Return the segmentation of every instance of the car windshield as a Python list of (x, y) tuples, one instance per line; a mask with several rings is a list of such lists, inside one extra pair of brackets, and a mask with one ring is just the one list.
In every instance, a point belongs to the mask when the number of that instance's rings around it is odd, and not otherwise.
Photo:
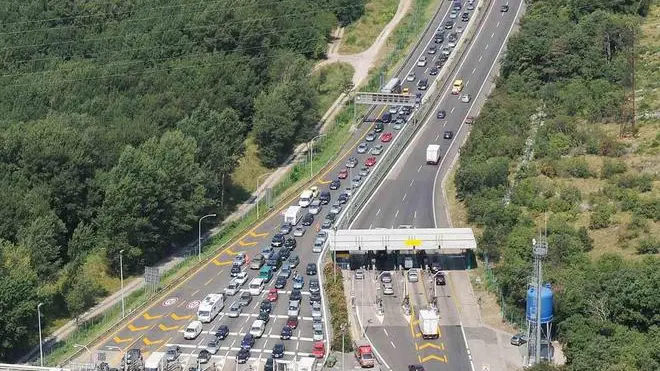
[(199, 311), (198, 314), (198, 316), (203, 317), (208, 316), (209, 314), (209, 312), (207, 311)]

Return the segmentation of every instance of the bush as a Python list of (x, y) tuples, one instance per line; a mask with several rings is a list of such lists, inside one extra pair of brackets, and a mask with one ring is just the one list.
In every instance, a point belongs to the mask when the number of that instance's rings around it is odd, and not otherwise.
[(558, 174), (565, 177), (587, 178), (593, 176), (592, 172), (590, 171), (589, 166), (587, 162), (584, 158), (578, 157), (573, 158), (565, 158), (559, 161), (557, 165), (556, 164)]
[(639, 175), (629, 174), (625, 174), (618, 177), (616, 182), (617, 186), (623, 188), (636, 189), (642, 192), (648, 192), (652, 190), (652, 186), (653, 176), (646, 174)]
[(640, 240), (639, 244), (636, 251), (640, 254), (656, 254), (660, 252), (660, 240), (651, 237)]
[[(346, 298), (343, 285), (342, 273), (339, 267), (334, 273), (334, 264), (330, 262), (323, 267), (325, 280), (324, 287), (327, 297), (329, 308), (332, 314), (331, 319), (332, 333), (332, 337), (330, 346), (331, 350), (341, 351), (342, 347), (342, 325), (345, 325), (344, 338), (344, 350), (348, 352), (352, 351), (352, 339), (350, 329), (350, 322), (348, 316), (348, 310), (346, 302)], [(334, 280), (335, 274), (337, 278)]]
[(626, 165), (623, 161), (605, 158), (602, 165), (600, 177), (603, 178), (609, 179), (611, 176), (624, 173), (627, 169)]
[(591, 213), (590, 218), (590, 224), (589, 229), (600, 229), (608, 227), (611, 223), (611, 218), (614, 211), (612, 207), (608, 205), (598, 205), (595, 210)]

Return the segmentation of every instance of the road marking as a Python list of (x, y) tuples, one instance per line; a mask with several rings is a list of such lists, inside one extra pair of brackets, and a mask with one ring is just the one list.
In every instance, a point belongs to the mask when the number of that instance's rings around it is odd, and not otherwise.
[(404, 195), (402, 199), (402, 202), (405, 201), (406, 197), (407, 197), (407, 193), (405, 194)]
[(370, 224), (369, 229), (372, 229), (373, 225), (374, 224)]
[[(252, 246), (258, 245), (257, 244), (257, 242), (245, 242), (241, 239), (240, 241), (239, 239), (239, 245), (243, 247)], [(227, 253), (232, 255), (236, 255), (236, 253), (231, 254), (229, 251), (231, 250), (227, 250)]]
[(473, 67), (472, 74), (474, 74), (476, 70), (476, 66), (474, 69)]
[(453, 113), (455, 109), (455, 107), (452, 107), (451, 111), (449, 112), (452, 113)]
[(137, 327), (132, 324), (129, 324), (127, 327), (130, 331), (135, 332), (141, 331), (145, 330), (149, 328), (149, 326), (145, 326)]
[(181, 320), (186, 320), (191, 318), (192, 316), (193, 315), (188, 315), (180, 316), (174, 313), (173, 312), (170, 316), (172, 319), (176, 321)]
[[(143, 315), (143, 317), (145, 320), (149, 320), (158, 319), (162, 317), (162, 315), (158, 315), (152, 316), (145, 312)], [(170, 300), (169, 298), (168, 300)]]
[[(439, 134), (438, 134), (435, 139), (435, 141), (438, 141), (439, 139)], [(443, 123), (443, 127), (444, 129), (444, 125)]]
[(418, 172), (420, 172), (422, 168), (422, 165), (420, 165), (418, 169)]
[(414, 183), (414, 179), (412, 180), (411, 181), (409, 187), (412, 187)]
[(392, 341), (390, 341), (391, 344), (393, 348), (397, 348), (396, 347)]
[(469, 84), (469, 80), (467, 80), (465, 84), (465, 86), (466, 88)]
[(489, 46), (487, 43), (484, 49), (484, 50), (488, 49), (488, 45)]
[(494, 31), (491, 36), (492, 39), (494, 36)]
[(500, 21), (498, 21), (496, 25), (496, 27), (499, 27), (500, 23)]
[(331, 180), (322, 180), (324, 181), (319, 181), (319, 184), (325, 185), (330, 183), (333, 181)]
[(208, 286), (214, 279), (214, 277), (211, 277), (210, 279), (205, 282), (205, 286)]
[(258, 238), (264, 237), (268, 235), (269, 234), (265, 232), (263, 233), (258, 233), (254, 231), (256, 230), (251, 230), (249, 234), (249, 235), (253, 237)]
[(218, 258), (215, 258), (211, 261), (217, 266), (221, 266), (230, 265), (234, 262), (230, 261), (225, 261), (221, 262), (216, 259)]
[(379, 215), (379, 214), (381, 210), (380, 207), (377, 211), (376, 216)]
[(199, 293), (200, 290), (198, 290), (200, 289), (196, 290), (190, 295), (194, 297), (197, 293)]
[(113, 339), (114, 342), (119, 344), (132, 341), (134, 339), (132, 338), (120, 338), (119, 336), (115, 336)]
[(388, 336), (389, 338), (389, 334), (385, 328), (383, 328), (383, 330), (387, 337)]
[(414, 212), (413, 221), (416, 220), (416, 211)]
[(428, 348), (432, 348), (440, 350), (445, 350), (444, 343), (442, 343), (439, 345), (432, 343), (427, 342), (419, 346), (419, 350), (422, 350)]
[(177, 329), (181, 326), (177, 325), (171, 326), (166, 326), (163, 324), (159, 324), (159, 329), (163, 331), (172, 331)]
[(217, 273), (218, 276), (222, 275), (224, 272), (224, 270), (219, 270)]
[(482, 60), (483, 56), (481, 55), (480, 54), (478, 61), (480, 62)]
[(398, 216), (399, 210), (397, 210), (395, 214), (395, 218)]
[(162, 343), (164, 341), (162, 340), (151, 340), (146, 337), (143, 338), (143, 343), (148, 346)]
[(424, 74), (427, 74), (429, 70), (429, 68), (427, 67), (424, 72)]
[(430, 355), (425, 357), (421, 359), (421, 363), (424, 363), (433, 360), (445, 363), (447, 363), (447, 359), (446, 355), (444, 355), (441, 357), (440, 357), (433, 354)]

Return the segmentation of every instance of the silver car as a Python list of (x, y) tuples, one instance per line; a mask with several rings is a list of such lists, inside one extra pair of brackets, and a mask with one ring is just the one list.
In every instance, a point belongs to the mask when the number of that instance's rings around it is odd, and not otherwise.
[(407, 81), (414, 81), (416, 77), (415, 73), (413, 72), (411, 72), (407, 77)]
[(375, 140), (377, 137), (377, 135), (375, 133), (371, 132), (366, 135), (365, 139), (367, 142), (371, 142)]
[(451, 49), (448, 47), (444, 47), (443, 49), (442, 47), (441, 53), (445, 55), (450, 55), (451, 53)]
[(312, 248), (312, 252), (315, 253), (321, 253), (323, 249), (324, 242), (317, 240), (315, 240), (315, 241)]
[(231, 306), (228, 313), (228, 317), (231, 318), (238, 318), (242, 312), (242, 306), (238, 303), (240, 302), (236, 301)]
[(209, 353), (214, 354), (215, 354), (218, 352), (219, 348), (218, 344), (216, 340), (213, 340), (207, 344), (206, 349)]
[(375, 145), (371, 150), (371, 155), (377, 155), (375, 156), (382, 154), (383, 149), (383, 145), (379, 144), (377, 145)]
[(415, 269), (410, 269), (408, 272), (408, 281), (412, 283), (414, 282), (418, 282), (419, 280), (419, 275), (417, 270)]
[(295, 227), (293, 234), (296, 237), (300, 237), (304, 236), (305, 232), (305, 228), (301, 226), (296, 226), (298, 227)]
[(355, 175), (357, 176), (354, 176), (351, 183), (353, 188), (359, 188), (360, 184), (361, 186), (362, 177), (359, 175)]
[(317, 215), (320, 211), (322, 207), (321, 206), (321, 201), (319, 200), (314, 200), (310, 205), (308, 209), (308, 212), (313, 215)]
[(358, 270), (355, 270), (354, 276), (356, 280), (362, 280), (366, 277), (365, 276), (364, 270), (360, 269), (356, 269)]
[(383, 294), (386, 295), (392, 295), (394, 294), (393, 285), (390, 283), (384, 283), (383, 286)]
[(317, 241), (321, 241), (321, 243), (325, 243), (325, 240), (326, 242), (328, 236), (327, 232), (323, 231), (319, 231), (316, 236), (315, 240)]
[(357, 148), (357, 153), (362, 154), (366, 153), (368, 150), (369, 149), (368, 146), (366, 142), (362, 142), (364, 143), (360, 143)]
[(390, 106), (388, 112), (391, 114), (396, 114), (398, 111), (399, 107), (395, 106)]
[(366, 167), (362, 167), (364, 168), (361, 168), (358, 174), (363, 177), (365, 177), (369, 174), (370, 168)]
[(450, 19), (456, 19), (458, 15), (458, 11), (454, 10), (453, 9), (450, 13)]
[(345, 166), (348, 168), (354, 168), (356, 165), (357, 167), (358, 162), (357, 158), (353, 157), (351, 157), (346, 161)]

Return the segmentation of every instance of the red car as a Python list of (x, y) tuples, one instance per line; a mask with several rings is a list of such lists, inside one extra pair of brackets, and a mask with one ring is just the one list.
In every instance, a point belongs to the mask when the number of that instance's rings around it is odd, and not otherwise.
[(365, 162), (365, 166), (370, 167), (375, 165), (377, 160), (376, 161), (376, 157), (368, 157)]
[(291, 316), (293, 317), (289, 317), (286, 323), (286, 326), (292, 329), (296, 329), (298, 325), (299, 322), (297, 317)]
[(277, 301), (278, 297), (278, 292), (276, 288), (270, 288), (267, 295), (267, 300), (271, 302)]
[(317, 358), (323, 358), (325, 354), (325, 346), (323, 341), (318, 341), (313, 344), (312, 355)]
[(346, 179), (348, 176), (348, 171), (347, 169), (343, 169), (339, 172), (338, 177), (340, 179)]
[(380, 137), (381, 141), (384, 142), (388, 142), (392, 140), (392, 133), (390, 132), (384, 132)]

